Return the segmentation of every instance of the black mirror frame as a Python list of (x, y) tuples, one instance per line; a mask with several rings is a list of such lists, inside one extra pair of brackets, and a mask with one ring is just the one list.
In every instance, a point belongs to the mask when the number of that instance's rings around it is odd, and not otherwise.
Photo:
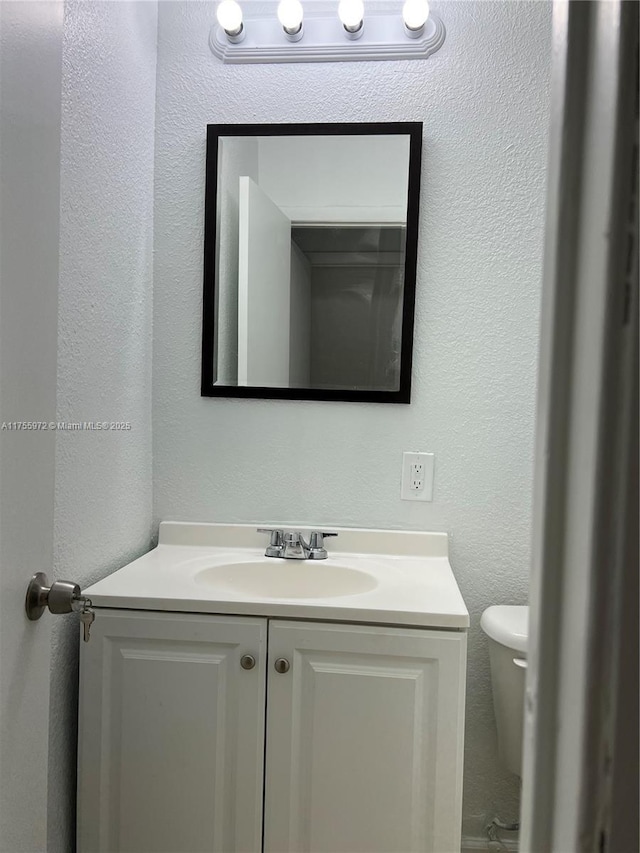
[[(204, 267), (201, 396), (235, 398), (393, 403), (410, 404), (416, 283), (423, 123), (419, 122), (388, 122), (390, 123), (229, 124), (207, 125), (206, 178), (204, 227)], [(215, 296), (216, 278), (216, 215), (218, 159), (218, 141), (220, 137), (237, 136), (293, 136), (298, 135), (409, 135), (410, 147), (407, 204), (404, 292), (402, 326), (400, 383), (398, 391), (352, 390), (339, 390), (215, 385), (214, 364), (216, 336)]]

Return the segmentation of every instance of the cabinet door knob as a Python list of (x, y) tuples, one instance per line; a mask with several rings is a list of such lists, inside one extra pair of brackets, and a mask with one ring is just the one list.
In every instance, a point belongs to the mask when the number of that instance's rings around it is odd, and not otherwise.
[(242, 668), (246, 670), (250, 670), (254, 668), (256, 664), (256, 661), (254, 656), (250, 654), (246, 654), (241, 657), (240, 663)]
[(274, 667), (277, 673), (283, 674), (288, 672), (290, 668), (290, 664), (288, 660), (284, 658), (279, 658), (275, 660)]

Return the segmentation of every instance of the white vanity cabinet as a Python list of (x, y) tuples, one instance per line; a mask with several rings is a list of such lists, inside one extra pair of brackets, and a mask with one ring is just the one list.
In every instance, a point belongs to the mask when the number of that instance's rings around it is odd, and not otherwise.
[[(78, 853), (206, 853), (229, 853), (261, 850), (267, 620), (254, 618), (109, 610), (98, 610), (89, 643), (81, 643), (78, 779)], [(243, 669), (240, 659), (250, 653), (257, 662), (252, 669)]]
[(79, 752), (78, 853), (214, 853), (414, 853), (452, 853), (460, 850), (466, 632), (244, 617), (100, 609), (92, 628), (90, 643), (82, 644)]
[[(291, 622), (270, 622), (265, 781), (264, 853), (419, 853), (447, 853), (460, 850), (466, 633), (355, 625)], [(290, 670), (282, 676), (273, 669), (278, 658), (290, 661)]]

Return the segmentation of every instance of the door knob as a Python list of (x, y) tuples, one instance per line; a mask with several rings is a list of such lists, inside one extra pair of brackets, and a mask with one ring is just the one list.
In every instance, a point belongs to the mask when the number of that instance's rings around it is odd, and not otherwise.
[(254, 656), (250, 654), (246, 654), (241, 657), (240, 663), (242, 668), (246, 670), (250, 670), (254, 668), (256, 664), (256, 661)]
[(47, 607), (52, 614), (63, 614), (82, 611), (88, 609), (92, 603), (81, 592), (80, 586), (71, 581), (55, 581), (50, 586), (46, 574), (39, 572), (32, 577), (28, 586), (25, 603), (25, 608), (28, 619), (32, 621), (38, 620)]
[(288, 672), (290, 668), (290, 664), (288, 660), (284, 658), (279, 658), (275, 660), (274, 667), (277, 673), (283, 674)]

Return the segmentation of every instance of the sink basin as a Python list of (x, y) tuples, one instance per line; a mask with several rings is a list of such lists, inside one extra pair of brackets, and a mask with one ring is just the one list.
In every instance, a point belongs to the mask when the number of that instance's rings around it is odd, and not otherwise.
[(208, 567), (198, 572), (194, 577), (195, 583), (237, 594), (246, 594), (268, 598), (331, 598), (362, 593), (375, 589), (378, 585), (377, 580), (369, 573), (323, 561), (301, 561), (272, 558), (268, 561), (242, 562)]
[[(161, 522), (158, 547), (85, 590), (96, 608), (124, 609), (287, 619), (302, 619), (466, 630), (470, 619), (448, 561), (447, 534), (409, 531), (340, 529), (338, 539), (330, 542), (340, 550), (331, 550), (327, 560), (301, 561), (264, 557), (266, 538), (251, 525), (195, 524), (184, 522)], [(308, 538), (312, 530), (303, 527), (301, 533)]]

